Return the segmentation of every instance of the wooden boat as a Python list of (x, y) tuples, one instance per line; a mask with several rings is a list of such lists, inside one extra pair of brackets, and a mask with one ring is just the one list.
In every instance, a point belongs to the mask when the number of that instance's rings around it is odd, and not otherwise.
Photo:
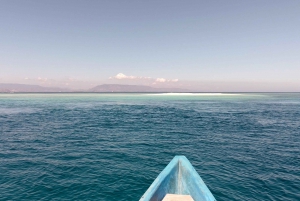
[(140, 201), (178, 201), (188, 201), (192, 200), (195, 201), (216, 201), (214, 197), (199, 175), (185, 156), (175, 156), (172, 160), (166, 167), (159, 175), (141, 198)]

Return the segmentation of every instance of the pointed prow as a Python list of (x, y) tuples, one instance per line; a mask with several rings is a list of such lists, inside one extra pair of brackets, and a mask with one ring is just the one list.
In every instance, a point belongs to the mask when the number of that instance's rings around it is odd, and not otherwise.
[(215, 201), (214, 197), (199, 175), (185, 156), (175, 156), (172, 160), (166, 167), (159, 175), (141, 198), (140, 201), (164, 201), (172, 197), (178, 200), (188, 200), (191, 198), (195, 201)]

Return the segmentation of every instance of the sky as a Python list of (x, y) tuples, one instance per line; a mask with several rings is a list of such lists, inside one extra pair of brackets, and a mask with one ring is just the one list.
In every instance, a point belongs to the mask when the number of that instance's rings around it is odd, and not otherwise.
[(300, 91), (300, 0), (295, 0), (253, 0), (249, 1), (231, 0), (226, 1), (220, 0), (201, 1), (155, 0), (148, 1), (134, 0), (58, 0), (44, 1), (36, 0), (0, 0), (0, 83), (16, 83), (85, 89), (101, 84), (139, 84), (157, 87), (174, 87), (202, 91)]

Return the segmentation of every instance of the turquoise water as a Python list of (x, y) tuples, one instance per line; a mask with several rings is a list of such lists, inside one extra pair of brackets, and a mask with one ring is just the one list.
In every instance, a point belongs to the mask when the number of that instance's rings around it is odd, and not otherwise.
[(139, 199), (162, 170), (175, 155), (184, 155), (188, 158), (212, 192), (217, 200), (222, 201), (245, 200), (249, 201), (264, 200), (300, 200), (300, 93), (269, 94), (188, 94), (184, 95), (156, 94), (0, 94), (0, 200), (82, 200), (133, 201)]

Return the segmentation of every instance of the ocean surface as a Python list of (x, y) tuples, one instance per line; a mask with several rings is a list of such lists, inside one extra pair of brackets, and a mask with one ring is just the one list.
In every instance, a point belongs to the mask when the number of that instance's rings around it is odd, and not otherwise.
[(157, 176), (175, 155), (186, 155), (218, 201), (246, 201), (269, 200), (300, 201), (300, 93), (189, 94), (51, 94), (0, 94), (0, 200), (60, 200), (138, 201)]

